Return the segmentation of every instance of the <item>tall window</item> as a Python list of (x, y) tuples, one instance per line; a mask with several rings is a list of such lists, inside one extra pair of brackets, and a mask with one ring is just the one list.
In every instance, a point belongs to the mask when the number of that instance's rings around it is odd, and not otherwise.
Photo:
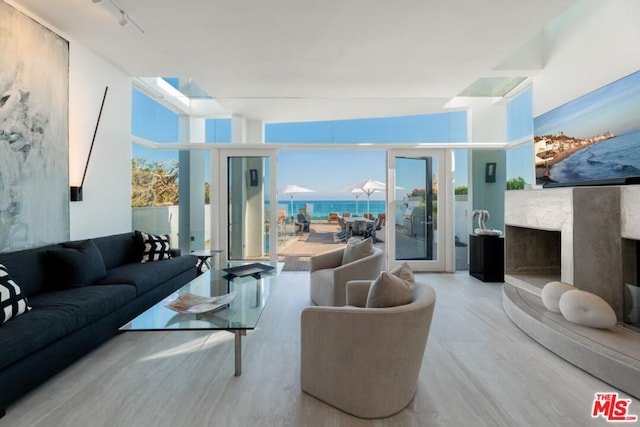
[[(534, 151), (533, 140), (521, 144), (507, 152), (507, 190), (514, 190), (523, 189), (528, 185), (532, 185), (534, 174)], [(507, 137), (508, 141), (516, 141), (533, 135), (532, 89), (529, 88), (513, 99), (507, 105)]]

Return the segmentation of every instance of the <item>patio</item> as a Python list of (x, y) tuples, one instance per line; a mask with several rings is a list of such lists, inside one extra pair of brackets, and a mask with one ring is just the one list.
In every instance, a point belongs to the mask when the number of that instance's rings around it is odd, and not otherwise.
[[(344, 246), (345, 242), (336, 237), (337, 233), (341, 230), (340, 226), (326, 222), (320, 221), (312, 221), (310, 225), (310, 229), (309, 233), (298, 234), (288, 239), (279, 250), (278, 260), (285, 263), (282, 271), (309, 271), (309, 259), (311, 255), (324, 252)], [(379, 242), (374, 245), (384, 250), (384, 242)], [(380, 236), (384, 236), (384, 227), (378, 232)]]
[[(341, 241), (336, 236), (340, 230), (340, 226), (322, 221), (312, 221), (310, 225), (310, 232), (303, 234), (299, 233), (295, 236), (291, 236), (280, 246), (278, 260), (285, 263), (282, 271), (309, 271), (309, 260), (311, 255), (324, 252), (344, 246), (345, 242)], [(467, 257), (467, 248), (466, 247), (456, 247), (456, 270), (468, 270)], [(398, 239), (417, 240), (408, 236), (400, 230), (396, 234)], [(384, 240), (385, 230), (384, 226), (377, 233), (378, 239)], [(385, 247), (384, 241), (379, 241), (374, 245), (384, 251)]]

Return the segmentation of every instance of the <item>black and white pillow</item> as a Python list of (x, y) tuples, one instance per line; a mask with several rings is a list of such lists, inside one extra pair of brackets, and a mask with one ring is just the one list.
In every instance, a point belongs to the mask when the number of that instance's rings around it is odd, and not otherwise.
[(4, 265), (0, 264), (0, 324), (5, 322), (12, 318), (20, 315), (32, 309), (28, 305), (26, 297), (22, 295), (20, 287), (16, 284), (9, 274), (7, 269)]
[(138, 231), (143, 247), (143, 254), (141, 262), (143, 263), (168, 259), (171, 258), (170, 251), (170, 241), (168, 235), (153, 235)]

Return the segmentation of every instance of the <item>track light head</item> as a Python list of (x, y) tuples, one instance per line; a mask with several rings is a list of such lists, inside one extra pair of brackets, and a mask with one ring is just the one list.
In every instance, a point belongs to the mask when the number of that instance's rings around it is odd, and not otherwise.
[(93, 0), (91, 1), (95, 4), (101, 3), (103, 1), (101, 0)]
[(128, 24), (128, 20), (127, 16), (124, 11), (120, 11), (121, 15), (121, 16), (118, 22), (123, 27), (127, 25)]

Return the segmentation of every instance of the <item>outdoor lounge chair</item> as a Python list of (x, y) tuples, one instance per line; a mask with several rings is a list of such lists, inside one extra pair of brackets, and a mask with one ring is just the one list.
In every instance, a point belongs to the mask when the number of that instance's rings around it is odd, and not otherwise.
[(330, 212), (328, 218), (328, 222), (331, 223), (335, 222), (339, 222), (339, 217), (337, 212)]

